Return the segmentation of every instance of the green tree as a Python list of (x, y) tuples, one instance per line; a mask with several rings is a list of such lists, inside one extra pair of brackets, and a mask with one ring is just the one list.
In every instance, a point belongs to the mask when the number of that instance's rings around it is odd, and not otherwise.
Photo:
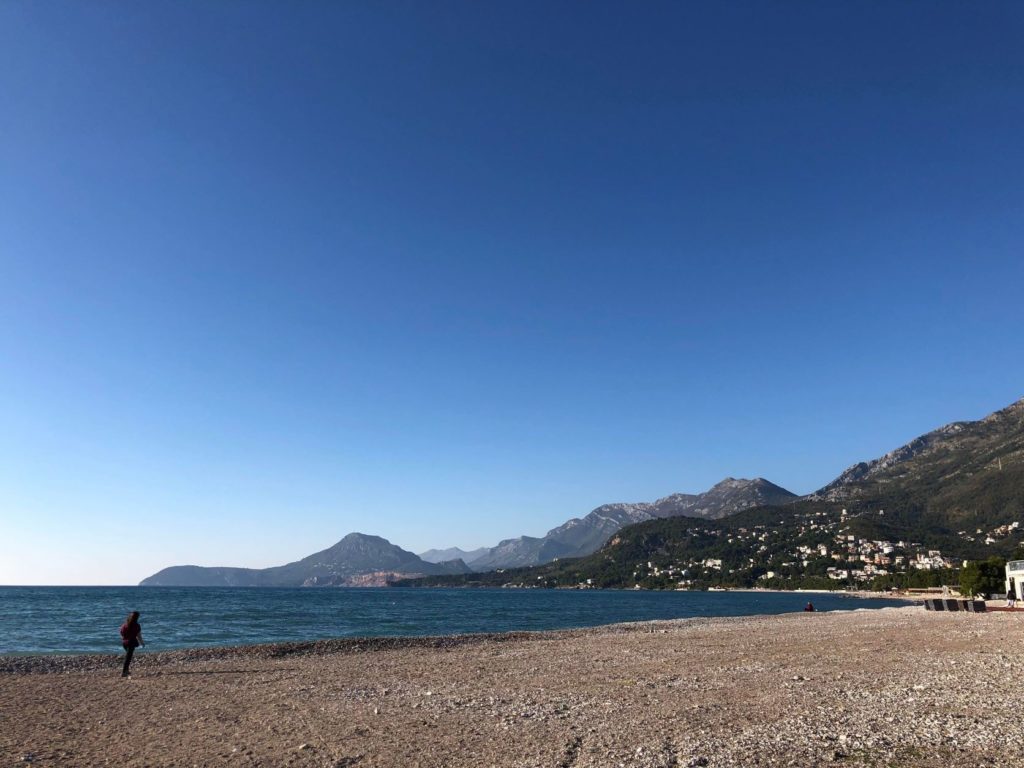
[(970, 561), (960, 570), (960, 590), (962, 595), (969, 597), (976, 595), (988, 596), (1002, 592), (1005, 584), (1005, 561), (998, 557), (991, 557), (983, 561)]

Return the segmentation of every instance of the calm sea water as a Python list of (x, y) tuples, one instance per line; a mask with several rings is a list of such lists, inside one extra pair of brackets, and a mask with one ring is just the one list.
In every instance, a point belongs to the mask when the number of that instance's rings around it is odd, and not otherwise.
[(118, 628), (129, 610), (138, 610), (149, 650), (360, 636), (404, 636), (555, 629), (644, 620), (785, 613), (800, 611), (809, 599), (819, 611), (865, 609), (905, 604), (894, 600), (849, 598), (840, 595), (731, 592), (580, 591), (493, 589), (328, 589), (116, 587), (0, 587), (0, 654), (118, 652)]

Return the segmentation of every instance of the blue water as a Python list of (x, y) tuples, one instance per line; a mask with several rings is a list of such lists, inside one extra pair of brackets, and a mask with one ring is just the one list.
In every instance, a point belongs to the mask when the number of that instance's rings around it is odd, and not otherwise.
[(905, 604), (894, 600), (848, 598), (840, 595), (732, 592), (679, 592), (588, 590), (436, 589), (387, 588), (342, 589), (111, 587), (0, 587), (0, 654), (116, 652), (119, 648), (118, 628), (129, 610), (139, 610), (148, 650), (361, 636), (413, 636), (583, 627), (626, 621), (799, 612), (810, 599), (818, 610), (852, 610)]

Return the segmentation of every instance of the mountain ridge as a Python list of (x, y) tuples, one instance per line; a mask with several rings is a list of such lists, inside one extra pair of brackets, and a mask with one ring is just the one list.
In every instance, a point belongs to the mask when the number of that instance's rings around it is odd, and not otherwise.
[(468, 563), (474, 571), (544, 564), (560, 558), (585, 556), (599, 549), (610, 537), (626, 526), (653, 519), (680, 516), (717, 519), (751, 507), (771, 503), (784, 503), (798, 499), (797, 495), (763, 478), (741, 479), (727, 477), (704, 492), (697, 494), (674, 493), (652, 502), (612, 503), (599, 506), (582, 518), (573, 518), (550, 530), (542, 537), (521, 537), (503, 540), (486, 554)]
[[(1019, 557), (1024, 550), (1024, 402), (1023, 398), (979, 420), (951, 422), (918, 437), (876, 459), (854, 464), (818, 491), (788, 504), (749, 508), (715, 520), (676, 517), (648, 520), (625, 528), (598, 551), (582, 558), (499, 574), (468, 574), (457, 582), (493, 585), (695, 588), (714, 586), (835, 588), (855, 583), (877, 588), (939, 585), (964, 559)], [(453, 579), (433, 576), (426, 583), (452, 583)]]
[[(862, 494), (871, 483), (888, 482), (905, 475), (904, 471), (914, 461), (933, 463), (940, 451), (961, 449), (967, 441), (976, 441), (994, 428), (1024, 425), (1024, 397), (976, 421), (957, 421), (945, 424), (918, 437), (876, 459), (851, 465), (834, 480), (807, 497), (816, 500), (841, 500)], [(989, 452), (995, 451), (992, 458), (1003, 459), (1003, 453), (1010, 453), (1006, 458), (1017, 456), (1024, 458), (1024, 443), (1017, 441), (1016, 448), (1009, 444), (1010, 451), (1000, 451), (998, 445), (990, 446)], [(1008, 439), (1012, 445), (1015, 439), (1011, 433)]]
[[(782, 557), (781, 550), (747, 550), (739, 543), (750, 529), (802, 530), (804, 545), (827, 546), (821, 532), (838, 530), (855, 539), (899, 540), (961, 556), (1010, 553), (1024, 527), (1024, 398), (979, 420), (951, 422), (918, 437), (876, 459), (856, 463), (816, 492), (802, 498), (760, 477), (753, 480), (727, 478), (701, 494), (672, 494), (652, 502), (604, 504), (547, 532), (545, 536), (506, 539), (469, 565), (461, 559), (433, 564), (380, 538), (354, 532), (333, 546), (294, 563), (267, 569), (173, 566), (143, 580), (144, 585), (164, 584), (236, 586), (341, 586), (359, 583), (385, 583), (414, 576), (439, 577), (487, 569), (526, 568), (564, 559), (591, 558), (628, 538), (633, 556), (644, 551), (635, 536), (660, 544), (654, 559), (662, 557), (687, 536), (690, 554), (702, 551), (726, 552), (741, 572), (754, 567), (789, 567), (793, 563), (766, 557)], [(730, 535), (728, 548), (713, 539)], [(659, 525), (675, 521), (662, 536)], [(627, 528), (631, 531), (625, 539), (616, 534)], [(705, 544), (692, 545), (695, 536)]]
[[(260, 569), (234, 567), (182, 565), (165, 568), (141, 580), (140, 586), (356, 586), (381, 585), (405, 578), (448, 575), (501, 568), (531, 566), (591, 554), (623, 527), (647, 520), (690, 514), (711, 519), (729, 515), (765, 500), (788, 501), (798, 499), (796, 495), (762, 478), (747, 480), (728, 477), (707, 491), (697, 494), (675, 493), (652, 502), (605, 504), (581, 518), (573, 518), (551, 530), (543, 537), (522, 536), (504, 540), (494, 547), (468, 552), (455, 548), (423, 552), (431, 560), (402, 549), (380, 537), (353, 532), (328, 548), (289, 564)], [(446, 558), (457, 553), (476, 555), (469, 564), (460, 557)]]
[[(330, 547), (289, 564), (261, 569), (195, 566), (191, 565), (168, 567), (142, 580), (139, 586), (265, 586), (286, 587), (309, 586), (346, 586), (363, 585), (373, 581), (372, 576), (389, 573), (392, 579), (404, 577), (449, 574), (466, 572), (470, 569), (460, 560), (438, 563), (430, 563), (380, 537), (354, 532), (347, 535)], [(387, 581), (388, 577), (384, 576), (378, 580)]]

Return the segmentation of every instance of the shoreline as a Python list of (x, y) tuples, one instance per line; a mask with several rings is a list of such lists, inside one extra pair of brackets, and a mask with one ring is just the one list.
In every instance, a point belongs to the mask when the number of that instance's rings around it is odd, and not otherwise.
[(569, 630), (421, 638), (380, 638), (225, 647), (139, 654), (130, 681), (121, 680), (117, 655), (93, 656), (98, 668), (0, 674), (0, 762), (16, 762), (31, 754), (33, 765), (216, 766), (329, 766), (449, 768), (567, 766), (574, 768), (668, 768), (688, 766), (807, 766), (829, 763), (957, 768), (1018, 765), (1024, 762), (1024, 746), (1004, 737), (1016, 726), (1016, 711), (1001, 704), (1013, 698), (1022, 665), (1011, 650), (1024, 638), (1024, 621), (1013, 614), (944, 613), (909, 607), (635, 622)]
[[(537, 630), (513, 630), (505, 632), (459, 633), (432, 635), (363, 635), (359, 636), (185, 647), (148, 651), (144, 648), (137, 652), (136, 663), (149, 658), (148, 664), (179, 664), (228, 658), (275, 658), (293, 655), (348, 653), (407, 648), (449, 648), (477, 642), (504, 642), (535, 639), (550, 635), (606, 631), (629, 631), (622, 629), (663, 623), (723, 621), (800, 614), (799, 610), (777, 613), (687, 617), (617, 622), (587, 626)], [(35, 674), (48, 674), (107, 669), (123, 656), (121, 650), (109, 653), (71, 652), (0, 654), (0, 675)], [(887, 599), (912, 605), (914, 601), (891, 597), (882, 593), (839, 593), (823, 590), (823, 594), (847, 596), (853, 598)], [(749, 588), (728, 591), (749, 593), (792, 594), (788, 591)], [(853, 608), (815, 611), (822, 613), (837, 613), (866, 610), (879, 610), (906, 606), (886, 606), (871, 609)], [(818, 592), (808, 590), (806, 595)]]
[[(409, 649), (443, 650), (479, 643), (493, 643), (527, 641), (551, 634), (586, 631), (597, 627), (531, 632), (481, 633), (423, 636), (370, 636), (314, 640), (207, 646), (147, 652), (144, 647), (135, 653), (133, 668), (167, 666), (241, 659), (275, 659), (292, 657), (340, 655)], [(119, 665), (125, 654), (121, 652), (102, 654), (44, 654), (0, 655), (0, 675), (53, 674), (107, 670)], [(612, 624), (606, 627), (624, 626)]]
[[(149, 668), (242, 659), (276, 659), (294, 657), (345, 655), (415, 649), (446, 650), (479, 644), (524, 642), (573, 638), (587, 635), (658, 631), (661, 625), (675, 626), (685, 623), (718, 623), (803, 614), (795, 611), (778, 614), (759, 614), (739, 616), (694, 617), (613, 623), (584, 627), (529, 631), (411, 636), (368, 636), (314, 640), (207, 646), (147, 652), (144, 647), (135, 653), (133, 668)], [(104, 654), (42, 654), (0, 655), (0, 675), (55, 674), (109, 670), (119, 666), (125, 654), (117, 652)], [(854, 611), (887, 609), (854, 609), (849, 611), (837, 610), (820, 613), (846, 613)]]
[(107, 665), (57, 674), (0, 674), (0, 763), (21, 761), (28, 754), (36, 766), (357, 766), (361, 768), (531, 768), (538, 766), (581, 768), (776, 767), (831, 763), (956, 768), (1024, 764), (1024, 744), (1006, 737), (1018, 724), (1011, 705), (1024, 664), (1012, 650), (1024, 639), (1024, 620), (1012, 613), (933, 613), (914, 605), (895, 608), (636, 622), (581, 629), (432, 638), (390, 638), (244, 646), (139, 655), (130, 681), (121, 680), (116, 655), (93, 657)]

